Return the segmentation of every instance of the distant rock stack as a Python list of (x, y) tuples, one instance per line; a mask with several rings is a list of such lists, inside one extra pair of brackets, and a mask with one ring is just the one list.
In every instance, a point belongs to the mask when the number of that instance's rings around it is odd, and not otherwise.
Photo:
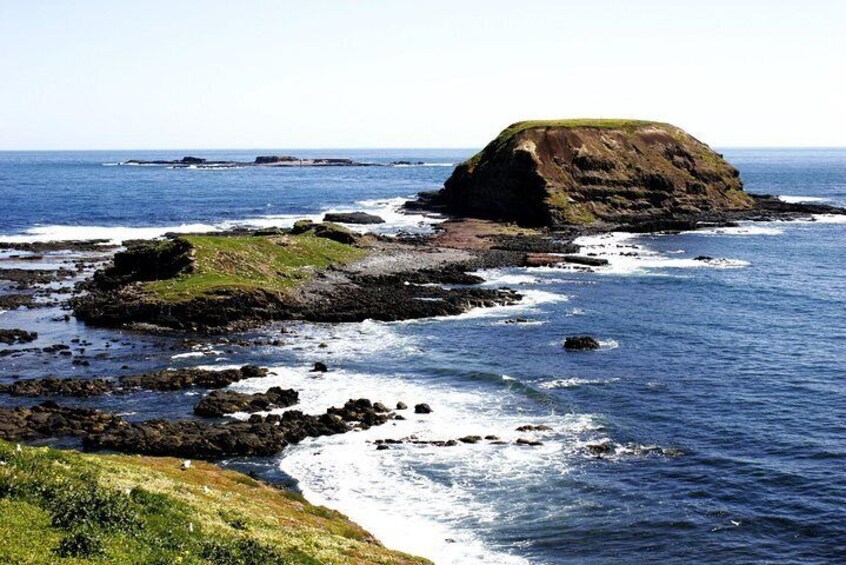
[(455, 214), (516, 222), (529, 226), (585, 225), (600, 221), (611, 223), (655, 221), (699, 214), (752, 209), (754, 200), (743, 191), (738, 171), (709, 147), (675, 126), (655, 122), (624, 120), (562, 120), (521, 122), (511, 125), (474, 157), (458, 166), (431, 203)]

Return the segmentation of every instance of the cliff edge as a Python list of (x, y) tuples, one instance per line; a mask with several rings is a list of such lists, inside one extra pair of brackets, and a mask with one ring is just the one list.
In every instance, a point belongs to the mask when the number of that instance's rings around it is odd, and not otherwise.
[(708, 146), (677, 127), (665, 123), (631, 120), (558, 120), (554, 121), (526, 121), (512, 124), (475, 156), (458, 166), (431, 203), (457, 215), (512, 221), (528, 226), (586, 225), (599, 221), (611, 223), (666, 219), (678, 216), (752, 209), (754, 200), (743, 191), (738, 171)]

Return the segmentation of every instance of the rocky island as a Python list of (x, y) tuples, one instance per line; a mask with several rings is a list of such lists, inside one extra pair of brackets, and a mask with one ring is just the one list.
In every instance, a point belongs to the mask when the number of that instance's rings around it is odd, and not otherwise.
[(175, 168), (232, 168), (255, 167), (343, 167), (382, 166), (382, 164), (356, 161), (345, 158), (303, 158), (287, 155), (259, 155), (252, 161), (213, 160), (191, 156), (186, 156), (180, 159), (168, 160), (152, 160), (130, 159), (119, 163), (120, 165), (133, 166), (159, 166)]
[(625, 229), (641, 231), (660, 231), (664, 229), (693, 229), (702, 222), (723, 224), (743, 220), (790, 219), (802, 214), (840, 212), (834, 207), (788, 204), (767, 196), (754, 196), (744, 192), (738, 171), (712, 149), (678, 127), (666, 123), (638, 120), (573, 119), (518, 122), (507, 127), (481, 151), (457, 167), (439, 192), (424, 194), (410, 207), (442, 211), (455, 215), (516, 222), (524, 226), (555, 228), (587, 226), (606, 231)]
[[(440, 192), (423, 194), (406, 208), (430, 210), (453, 216), (430, 236), (407, 239), (355, 233), (335, 223), (302, 221), (289, 230), (278, 229), (170, 236), (162, 240), (132, 242), (114, 256), (113, 264), (97, 273), (73, 303), (77, 318), (96, 325), (220, 332), (276, 320), (303, 320), (319, 322), (387, 321), (456, 314), (471, 308), (513, 303), (521, 298), (514, 291), (473, 287), (482, 280), (467, 272), (483, 267), (574, 263), (584, 268), (601, 267), (606, 260), (579, 255), (573, 240), (581, 234), (615, 230), (640, 232), (692, 229), (705, 225), (734, 225), (741, 220), (794, 219), (816, 213), (843, 213), (830, 206), (785, 203), (773, 197), (745, 193), (738, 171), (716, 152), (676, 126), (657, 122), (633, 120), (557, 120), (519, 122), (510, 126), (472, 158), (456, 167)], [(380, 218), (361, 213), (329, 214), (323, 219), (358, 223), (380, 222)], [(290, 164), (292, 158), (259, 157), (255, 164)]]

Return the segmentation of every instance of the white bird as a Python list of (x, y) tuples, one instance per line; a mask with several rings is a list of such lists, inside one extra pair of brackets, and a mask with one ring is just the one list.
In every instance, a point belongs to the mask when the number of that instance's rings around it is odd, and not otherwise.
[(190, 468), (192, 463), (191, 460), (184, 460), (182, 464), (181, 468), (183, 471), (188, 469)]
[(731, 522), (735, 527), (739, 527), (741, 525), (741, 521), (739, 521), (731, 520)]
[(16, 445), (16, 450), (17, 452), (21, 452), (23, 451), (20, 443)]

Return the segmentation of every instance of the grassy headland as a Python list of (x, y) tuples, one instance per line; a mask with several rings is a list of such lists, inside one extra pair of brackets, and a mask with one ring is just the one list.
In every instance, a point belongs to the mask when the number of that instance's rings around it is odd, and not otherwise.
[(189, 235), (180, 237), (191, 244), (193, 256), (193, 270), (175, 278), (146, 282), (144, 288), (163, 301), (184, 301), (199, 297), (212, 295), (221, 290), (247, 290), (260, 289), (273, 292), (285, 292), (311, 277), (317, 270), (335, 264), (344, 264), (361, 258), (367, 254), (366, 250), (309, 233), (296, 235), (254, 236)]
[(180, 460), (169, 458), (93, 455), (47, 448), (17, 447), (0, 440), (0, 562), (14, 564), (91, 563), (146, 564), (218, 564), (222, 565), (273, 564), (420, 564), (428, 561), (385, 549), (365, 531), (335, 511), (312, 505), (296, 494), (273, 488), (241, 474), (197, 461), (184, 471)]

